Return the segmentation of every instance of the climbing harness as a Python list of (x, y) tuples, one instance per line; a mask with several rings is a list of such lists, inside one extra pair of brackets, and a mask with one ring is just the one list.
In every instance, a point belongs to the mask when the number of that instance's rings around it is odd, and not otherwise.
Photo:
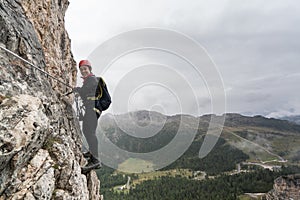
[(25, 59), (21, 57), (15, 53), (5, 48), (0, 45), (0, 48), (10, 54), (14, 56), (19, 59), (28, 64), (35, 69), (36, 69), (41, 72), (45, 74), (53, 79), (66, 86), (70, 88), (74, 88), (72, 86), (68, 84), (53, 76), (47, 72), (41, 69)]

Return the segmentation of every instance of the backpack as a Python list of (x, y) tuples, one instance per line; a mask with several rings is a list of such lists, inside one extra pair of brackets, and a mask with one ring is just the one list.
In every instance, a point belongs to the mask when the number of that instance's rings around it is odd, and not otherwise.
[(109, 93), (105, 82), (102, 77), (97, 77), (98, 83), (97, 90), (96, 88), (96, 93), (95, 108), (101, 111), (104, 111), (108, 109), (112, 101), (111, 102), (111, 97)]

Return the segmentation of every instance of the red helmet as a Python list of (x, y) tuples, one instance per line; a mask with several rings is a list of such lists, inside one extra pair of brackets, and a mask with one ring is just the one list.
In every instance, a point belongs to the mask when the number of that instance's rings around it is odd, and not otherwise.
[(79, 68), (82, 66), (89, 66), (90, 69), (91, 67), (91, 63), (87, 60), (81, 60), (79, 63)]

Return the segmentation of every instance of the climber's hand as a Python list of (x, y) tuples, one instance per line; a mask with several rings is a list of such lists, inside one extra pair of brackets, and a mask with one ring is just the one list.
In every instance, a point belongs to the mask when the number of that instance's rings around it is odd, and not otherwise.
[(81, 88), (80, 87), (77, 87), (73, 88), (73, 90), (74, 93), (79, 93), (79, 92)]

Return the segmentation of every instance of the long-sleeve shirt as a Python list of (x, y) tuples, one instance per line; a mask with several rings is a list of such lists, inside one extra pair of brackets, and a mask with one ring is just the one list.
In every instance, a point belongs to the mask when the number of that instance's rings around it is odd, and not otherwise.
[(96, 76), (92, 74), (91, 74), (84, 78), (83, 86), (79, 89), (78, 93), (79, 91), (80, 96), (83, 101), (84, 106), (87, 108), (93, 108), (95, 105), (95, 101), (91, 100), (88, 100), (87, 97), (95, 97), (95, 96), (97, 92), (96, 90), (98, 85), (98, 80)]

